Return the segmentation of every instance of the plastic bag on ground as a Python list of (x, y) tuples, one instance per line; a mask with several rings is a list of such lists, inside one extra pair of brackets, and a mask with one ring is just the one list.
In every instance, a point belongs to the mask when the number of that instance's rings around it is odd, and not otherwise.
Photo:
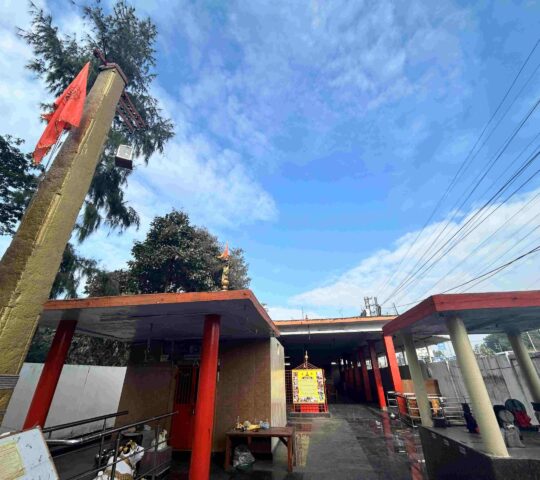
[(233, 467), (241, 470), (245, 470), (251, 467), (255, 460), (255, 459), (249, 449), (246, 445), (238, 445), (234, 450), (233, 463)]

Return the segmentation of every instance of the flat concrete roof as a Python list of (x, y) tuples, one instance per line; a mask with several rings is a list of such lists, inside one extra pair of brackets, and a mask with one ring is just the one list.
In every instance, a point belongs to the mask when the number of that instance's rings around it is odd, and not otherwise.
[(432, 295), (384, 326), (383, 331), (385, 335), (392, 335), (404, 330), (415, 335), (447, 335), (446, 318), (458, 317), (462, 319), (469, 334), (481, 334), (502, 333), (513, 330), (522, 331), (527, 331), (540, 328), (540, 291), (527, 291), (452, 294)]
[[(376, 341), (375, 346), (378, 353), (384, 353), (385, 351), (382, 341), (383, 327), (395, 319), (395, 316), (382, 316), (362, 317), (361, 316), (340, 318), (290, 320), (275, 322), (281, 334), (280, 341), (285, 347), (287, 352), (302, 356), (306, 349), (314, 362), (330, 362), (342, 354), (349, 354), (366, 345), (368, 340)], [(416, 335), (414, 339), (423, 346), (447, 341), (446, 337), (437, 337), (427, 334), (425, 335)], [(395, 348), (401, 348), (401, 339), (395, 338), (394, 342)]]
[(155, 340), (196, 339), (202, 337), (204, 318), (208, 313), (221, 315), (220, 339), (241, 339), (277, 337), (280, 333), (262, 306), (250, 290), (232, 290), (230, 291), (183, 293), (171, 293), (88, 298), (67, 300), (51, 300), (45, 303), (39, 322), (40, 326), (55, 328), (60, 320), (77, 320), (77, 331), (89, 335), (116, 339), (124, 341), (142, 341), (150, 338)]
[(342, 333), (347, 334), (356, 333), (381, 332), (384, 325), (395, 318), (395, 316), (383, 316), (333, 318), (319, 319), (288, 320), (278, 321), (275, 322), (279, 329), (282, 335), (287, 336), (291, 335), (333, 333)]

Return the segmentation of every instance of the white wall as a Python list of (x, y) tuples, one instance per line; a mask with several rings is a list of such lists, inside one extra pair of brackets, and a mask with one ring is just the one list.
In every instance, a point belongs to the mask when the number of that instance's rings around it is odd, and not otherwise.
[[(47, 420), (46, 426), (56, 425), (115, 412), (117, 411), (126, 371), (126, 367), (115, 367), (76, 365), (64, 365)], [(21, 429), (44, 364), (25, 363), (21, 371), (19, 380), (17, 384), (1, 426), (0, 431), (17, 430)], [(102, 427), (103, 421), (56, 432), (53, 436), (67, 437), (94, 430)], [(114, 419), (109, 419), (107, 424), (114, 425)]]
[[(519, 399), (526, 407), (533, 424), (537, 424), (531, 404), (532, 398), (513, 353), (506, 355), (500, 355), (476, 357), (491, 400), (493, 404), (503, 404), (509, 398)], [(455, 360), (425, 364), (430, 376), (438, 380), (439, 385), (442, 395), (449, 397), (467, 398), (468, 396), (460, 370)], [(531, 354), (537, 372), (540, 372), (540, 353)]]

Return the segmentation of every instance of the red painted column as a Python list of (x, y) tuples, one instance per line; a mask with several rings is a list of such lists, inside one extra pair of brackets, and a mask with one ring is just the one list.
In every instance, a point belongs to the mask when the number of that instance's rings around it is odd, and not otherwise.
[(359, 358), (361, 362), (361, 367), (363, 378), (364, 393), (367, 402), (372, 402), (373, 400), (369, 378), (369, 373), (367, 369), (366, 360), (362, 346), (358, 351)]
[(210, 466), (213, 431), (215, 399), (218, 359), (220, 327), (220, 315), (206, 315), (204, 325), (197, 401), (195, 409), (194, 432), (189, 476), (189, 480), (208, 480), (210, 475)]
[(350, 357), (347, 357), (346, 371), (347, 385), (347, 389), (349, 396), (353, 390), (352, 382), (351, 381), (352, 377), (351, 372), (352, 374), (352, 366)]
[(355, 361), (355, 367), (354, 372), (355, 376), (356, 394), (358, 399), (360, 399), (361, 392), (362, 390), (361, 371), (361, 367), (358, 367), (358, 361), (360, 360), (359, 355), (357, 355)]
[(401, 392), (403, 391), (402, 386), (402, 382), (396, 355), (392, 336), (388, 335), (389, 336), (383, 336), (383, 340), (386, 352), (390, 374), (393, 385), (394, 391)]
[(375, 347), (375, 341), (368, 341), (368, 343), (373, 372), (377, 391), (378, 399), (379, 406), (381, 410), (386, 410), (386, 402), (384, 389), (382, 384), (382, 380), (379, 368), (378, 363), (377, 353)]
[(357, 388), (356, 375), (356, 365), (355, 356), (353, 352), (350, 357), (351, 371), (351, 396), (353, 400), (356, 395)]
[(75, 330), (77, 324), (77, 320), (62, 320), (59, 323), (49, 351), (29, 409), (27, 415), (23, 428), (26, 429), (34, 427), (38, 425), (44, 427), (54, 395), (69, 349)]

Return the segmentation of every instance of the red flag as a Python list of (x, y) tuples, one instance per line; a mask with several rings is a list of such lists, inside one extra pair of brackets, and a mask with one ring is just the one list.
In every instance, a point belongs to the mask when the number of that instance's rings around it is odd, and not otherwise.
[(34, 162), (36, 164), (40, 163), (42, 159), (57, 141), (63, 130), (72, 127), (78, 127), (82, 116), (86, 95), (87, 81), (90, 62), (88, 62), (58, 99), (54, 103), (54, 112), (42, 116), (49, 121), (39, 141), (33, 154)]
[(228, 260), (229, 258), (229, 249), (228, 244), (227, 242), (224, 250), (222, 254), (218, 257), (219, 259)]

